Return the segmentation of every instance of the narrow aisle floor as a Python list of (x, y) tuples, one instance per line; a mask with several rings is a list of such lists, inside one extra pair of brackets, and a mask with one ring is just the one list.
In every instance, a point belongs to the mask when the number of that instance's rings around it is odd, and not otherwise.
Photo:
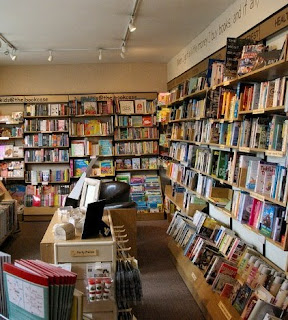
[(137, 320), (176, 320), (180, 319), (185, 320), (200, 320), (204, 319), (202, 313), (175, 267), (170, 257), (169, 250), (167, 246), (168, 238), (166, 234), (168, 223), (166, 220), (160, 221), (137, 221), (137, 228), (138, 237), (137, 241), (139, 269), (140, 267), (143, 290), (143, 303), (133, 308)]

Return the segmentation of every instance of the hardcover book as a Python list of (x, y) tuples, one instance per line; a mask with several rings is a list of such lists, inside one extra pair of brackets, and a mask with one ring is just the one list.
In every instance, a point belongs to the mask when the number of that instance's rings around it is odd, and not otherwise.
[(135, 113), (138, 114), (136, 113), (141, 114), (146, 113), (146, 100), (144, 99), (138, 99), (140, 100), (135, 100)]
[(134, 114), (134, 101), (132, 100), (121, 100), (119, 101), (120, 109), (120, 113), (123, 114)]

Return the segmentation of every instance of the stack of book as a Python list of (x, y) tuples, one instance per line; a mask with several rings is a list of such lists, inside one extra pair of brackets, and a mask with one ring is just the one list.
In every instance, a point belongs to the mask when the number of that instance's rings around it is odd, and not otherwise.
[(38, 260), (21, 260), (14, 261), (14, 264), (8, 263), (4, 263), (3, 269), (4, 281), (9, 318), (14, 319), (69, 319), (71, 314), (73, 300), (73, 296), (77, 275), (71, 272)]

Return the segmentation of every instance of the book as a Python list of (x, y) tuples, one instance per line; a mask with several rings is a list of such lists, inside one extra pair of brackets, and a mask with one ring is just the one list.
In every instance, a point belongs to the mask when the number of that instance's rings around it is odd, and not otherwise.
[(139, 100), (135, 100), (135, 113), (138, 114), (136, 113), (141, 114), (146, 113), (146, 100), (144, 99), (137, 99)]
[(272, 316), (276, 317), (280, 317), (282, 314), (282, 309), (279, 308), (274, 305), (264, 301), (260, 299), (258, 299), (248, 319), (249, 320), (260, 320), (264, 319), (264, 318), (267, 313)]
[(265, 202), (263, 206), (261, 221), (260, 232), (261, 233), (266, 236), (269, 237), (271, 237), (273, 226), (274, 220), (275, 222), (276, 212), (276, 206), (272, 204), (268, 203)]
[(100, 174), (103, 175), (113, 175), (114, 173), (114, 171), (113, 160), (102, 160), (100, 163)]
[(141, 168), (141, 161), (140, 163), (141, 159), (139, 158), (132, 158), (132, 169), (136, 170)]
[(119, 101), (120, 109), (120, 113), (123, 114), (134, 114), (134, 100), (121, 100)]
[(31, 320), (42, 319), (49, 320), (49, 280), (47, 276), (40, 274), (36, 274), (31, 271), (26, 271), (14, 266), (14, 265), (5, 263), (3, 268), (4, 272), (4, 280), (5, 290), (7, 294), (7, 298), (6, 299), (8, 307), (9, 319), (15, 319), (26, 318)]
[(95, 101), (84, 101), (83, 104), (83, 114), (88, 115), (93, 115), (97, 114), (97, 102)]
[(89, 162), (88, 160), (80, 159), (74, 159), (74, 171), (73, 175), (79, 177), (81, 176), (84, 171), (85, 173), (88, 166)]
[(99, 155), (108, 156), (112, 156), (113, 154), (113, 145), (112, 140), (98, 140), (99, 150)]
[(71, 156), (77, 157), (84, 156), (85, 154), (85, 141), (83, 140), (72, 140), (71, 143)]
[(233, 306), (237, 311), (240, 315), (242, 313), (244, 309), (246, 304), (250, 297), (253, 291), (249, 286), (245, 283), (239, 290), (234, 301), (233, 302)]
[[(212, 285), (213, 292), (214, 291), (220, 294), (221, 294), (224, 288), (224, 286), (228, 284), (233, 287), (233, 285), (238, 281), (235, 279), (236, 278), (229, 275), (221, 273), (219, 273), (216, 277)], [(226, 286), (225, 290), (228, 290), (228, 286)], [(225, 294), (227, 295), (228, 293), (226, 292)], [(224, 294), (223, 292), (222, 297)]]

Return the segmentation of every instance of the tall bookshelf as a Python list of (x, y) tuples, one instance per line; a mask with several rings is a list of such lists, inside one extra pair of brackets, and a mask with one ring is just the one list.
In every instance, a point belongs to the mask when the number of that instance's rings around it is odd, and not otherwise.
[(114, 161), (113, 139), (114, 127), (114, 100), (113, 96), (102, 98), (95, 93), (90, 95), (69, 95), (70, 121), (69, 125), (70, 143), (70, 175), (74, 182), (78, 179), (85, 170), (91, 158), (97, 157), (98, 161), (92, 169), (91, 177), (107, 179), (113, 180), (115, 176)]
[(159, 149), (159, 128), (156, 119), (156, 96), (144, 94), (136, 99), (116, 99), (116, 109), (114, 139), (115, 143), (115, 160), (116, 180), (129, 182), (131, 187), (130, 194), (131, 200), (136, 202), (137, 206), (137, 220), (163, 219), (163, 205), (158, 161)]
[[(25, 100), (24, 109), (24, 145), (25, 179), (26, 187), (24, 217), (28, 219), (29, 216), (37, 215), (39, 219), (44, 218), (46, 214), (52, 215), (57, 207), (63, 205), (66, 196), (70, 193), (69, 160), (69, 134), (68, 130), (69, 120), (68, 95), (57, 95), (55, 96), (40, 96), (30, 97)], [(44, 217), (41, 217), (43, 213)]]
[[(201, 87), (189, 94), (181, 93), (180, 86), (171, 91), (172, 100), (168, 103), (172, 111), (169, 123), (172, 125), (169, 154), (170, 160), (166, 173), (171, 182), (165, 192), (166, 200), (185, 215), (193, 215), (193, 206), (200, 200), (207, 204), (211, 216), (223, 222), (245, 240), (252, 243), (268, 259), (273, 256), (273, 262), (287, 272), (287, 261), (282, 261), (267, 250), (282, 253), (288, 249), (288, 243), (286, 219), (288, 187), (287, 174), (287, 128), (288, 94), (287, 88), (288, 62), (286, 56), (280, 61), (230, 80), (224, 81), (209, 88)], [(183, 256), (183, 252), (171, 238), (169, 246), (174, 261), (180, 274), (203, 311), (212, 319), (231, 318), (238, 318), (230, 304), (213, 293), (203, 280), (203, 276), (193, 264)], [(268, 206), (275, 214), (272, 218), (280, 233), (269, 223), (265, 219)], [(253, 90), (247, 102), (246, 97), (249, 88)], [(200, 285), (204, 292), (197, 294), (195, 292)], [(261, 206), (263, 211), (255, 209), (256, 204)], [(247, 217), (249, 204), (252, 211)], [(206, 298), (212, 294), (208, 304)]]

